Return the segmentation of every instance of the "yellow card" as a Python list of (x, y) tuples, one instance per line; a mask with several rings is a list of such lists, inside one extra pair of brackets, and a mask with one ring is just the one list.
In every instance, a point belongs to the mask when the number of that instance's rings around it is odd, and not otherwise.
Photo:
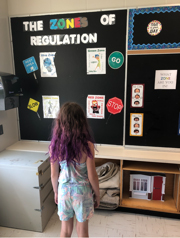
[(39, 107), (40, 102), (37, 101), (31, 98), (30, 97), (29, 102), (27, 108), (35, 112), (37, 112)]
[(130, 113), (130, 136), (143, 136), (143, 123), (144, 113)]

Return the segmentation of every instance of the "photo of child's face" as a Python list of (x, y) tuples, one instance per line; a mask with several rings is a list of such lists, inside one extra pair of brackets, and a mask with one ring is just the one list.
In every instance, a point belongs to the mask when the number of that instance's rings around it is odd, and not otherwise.
[(141, 103), (139, 101), (135, 101), (134, 103), (135, 105), (139, 105)]
[(135, 93), (139, 93), (140, 91), (139, 87), (138, 89), (137, 87), (134, 91)]
[(135, 116), (134, 121), (139, 121), (139, 119), (140, 118), (136, 117)]
[(139, 130), (135, 129), (134, 132), (134, 133), (138, 134), (136, 133), (139, 133)]
[(135, 128), (139, 128), (141, 126), (137, 123), (135, 124), (134, 125)]
[(137, 99), (141, 98), (140, 97), (140, 95), (136, 94), (135, 97)]

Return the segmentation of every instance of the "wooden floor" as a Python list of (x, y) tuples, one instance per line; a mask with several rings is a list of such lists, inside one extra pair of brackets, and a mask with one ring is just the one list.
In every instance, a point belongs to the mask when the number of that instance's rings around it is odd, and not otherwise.
[[(97, 210), (94, 215), (90, 220), (89, 225), (89, 233), (90, 237), (180, 237), (180, 220), (167, 218), (156, 217), (131, 213), (127, 213), (118, 211), (113, 211)], [(60, 232), (60, 227), (61, 227), (59, 219), (55, 211), (55, 213), (51, 218), (43, 233), (39, 233), (15, 229), (10, 228), (0, 227), (0, 237), (58, 237)], [(74, 229), (72, 237), (77, 237), (76, 231)]]

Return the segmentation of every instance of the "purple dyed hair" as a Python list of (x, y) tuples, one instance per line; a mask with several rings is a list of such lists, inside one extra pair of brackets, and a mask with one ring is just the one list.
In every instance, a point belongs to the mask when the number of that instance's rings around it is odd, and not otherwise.
[(61, 107), (57, 117), (54, 121), (54, 124), (52, 134), (52, 139), (49, 148), (50, 160), (53, 164), (56, 160), (61, 161), (66, 160), (68, 165), (72, 162), (74, 165), (76, 161), (79, 162), (82, 156), (83, 151), (88, 157), (93, 158), (88, 142), (94, 143), (94, 140), (90, 133), (90, 129), (84, 112), (82, 108), (77, 103), (71, 102), (67, 102)]

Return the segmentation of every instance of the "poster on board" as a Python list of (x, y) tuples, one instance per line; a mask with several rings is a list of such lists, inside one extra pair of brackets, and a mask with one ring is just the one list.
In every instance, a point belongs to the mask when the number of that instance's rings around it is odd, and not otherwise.
[(154, 89), (176, 89), (177, 74), (177, 70), (156, 70), (155, 75), (155, 84)]
[(136, 108), (143, 108), (144, 106), (144, 84), (131, 84), (131, 107)]
[(87, 118), (100, 119), (104, 119), (105, 117), (105, 96), (103, 95), (88, 95), (87, 99), (86, 110), (87, 114)]
[(142, 113), (130, 113), (130, 136), (143, 136), (143, 120), (144, 114)]
[(106, 48), (90, 48), (86, 49), (87, 69), (87, 74), (106, 74)]
[(56, 118), (59, 110), (60, 108), (59, 96), (42, 96), (43, 106), (43, 114), (44, 118)]
[(54, 61), (55, 56), (56, 52), (41, 52), (40, 54), (39, 52), (40, 62), (40, 67), (41, 73), (41, 77), (57, 77), (56, 69)]

